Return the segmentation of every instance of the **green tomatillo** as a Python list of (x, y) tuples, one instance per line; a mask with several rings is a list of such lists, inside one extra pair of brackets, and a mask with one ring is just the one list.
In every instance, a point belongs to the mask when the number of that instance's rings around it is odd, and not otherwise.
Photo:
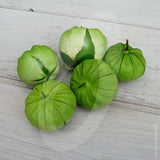
[(75, 96), (68, 86), (65, 83), (53, 80), (49, 80), (49, 81), (43, 83), (36, 86), (25, 100), (25, 104), (26, 108), (25, 109), (25, 113), (28, 119), (33, 126), (39, 129), (46, 131), (54, 131), (59, 129), (62, 127), (71, 120), (72, 117), (76, 107), (76, 100)]
[(107, 50), (105, 58), (105, 62), (107, 62), (117, 75), (119, 81), (131, 81), (136, 79), (140, 77), (144, 74), (145, 70), (146, 63), (145, 59), (141, 50), (136, 48), (132, 48), (128, 43), (128, 39), (126, 43), (127, 44), (118, 43), (112, 46)]
[(89, 60), (85, 60), (77, 66), (74, 69), (72, 77), (70, 81), (70, 85), (73, 92), (75, 93), (76, 97), (78, 103), (85, 108), (90, 110), (94, 110), (110, 104), (116, 95), (118, 87), (118, 81), (116, 75), (113, 71), (108, 64), (101, 60), (91, 59), (87, 59)]
[(63, 60), (66, 65), (66, 68), (70, 69), (74, 69), (73, 68), (84, 60), (87, 59), (101, 59), (104, 57), (107, 47), (107, 39), (99, 29), (93, 29), (82, 27), (75, 27), (77, 26), (73, 27), (69, 30), (65, 31), (62, 35), (60, 39), (59, 48), (61, 55), (61, 56)]
[(44, 82), (47, 80), (54, 79), (57, 75), (59, 73), (60, 67), (60, 62), (58, 57), (54, 51), (50, 48), (46, 46), (35, 45), (29, 50), (24, 52), (20, 58), (19, 56), (17, 70), (19, 76), (22, 81), (29, 85), (35, 86), (36, 85)]

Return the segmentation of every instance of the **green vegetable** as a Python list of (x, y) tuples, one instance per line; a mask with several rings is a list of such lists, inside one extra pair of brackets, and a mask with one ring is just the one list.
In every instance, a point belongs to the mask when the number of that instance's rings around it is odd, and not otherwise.
[(21, 80), (25, 82), (26, 84), (34, 86), (38, 84), (42, 83), (47, 80), (55, 78), (59, 72), (60, 68), (60, 63), (58, 57), (54, 51), (50, 48), (46, 46), (42, 46), (36, 45), (31, 48), (33, 49), (24, 52), (20, 58), (19, 56), (17, 70), (19, 76)]
[(46, 82), (35, 87), (26, 99), (25, 102), (26, 107), (25, 112), (26, 115), (31, 124), (35, 127), (45, 131), (54, 131), (59, 129), (62, 127), (71, 120), (72, 117), (76, 107), (76, 100), (75, 96), (68, 86), (65, 83), (53, 80), (50, 80)]
[(141, 50), (136, 48), (132, 48), (128, 43), (128, 39), (126, 44), (118, 43), (112, 46), (107, 50), (105, 58), (105, 62), (107, 62), (111, 67), (113, 69), (117, 76), (119, 81), (131, 81), (136, 79), (140, 77), (144, 74), (145, 70), (146, 63), (145, 59)]
[(104, 57), (107, 47), (107, 40), (106, 38), (99, 29), (92, 29), (81, 27), (74, 27), (69, 30), (65, 31), (62, 35), (60, 40), (59, 47), (61, 54), (61, 56), (68, 69), (73, 69), (73, 68), (84, 60), (87, 59), (101, 59)]
[(70, 85), (73, 92), (75, 93), (76, 97), (78, 103), (87, 109), (92, 110), (94, 110), (104, 106), (110, 104), (116, 95), (118, 87), (118, 83), (116, 75), (113, 71), (108, 64), (101, 60), (97, 60), (89, 59), (91, 60), (86, 60), (81, 63), (74, 69), (72, 77), (70, 81)]

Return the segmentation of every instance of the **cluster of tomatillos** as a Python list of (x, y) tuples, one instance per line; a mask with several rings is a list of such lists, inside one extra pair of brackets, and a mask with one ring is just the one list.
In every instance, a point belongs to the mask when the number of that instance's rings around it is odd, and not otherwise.
[(73, 27), (62, 34), (59, 45), (62, 60), (63, 60), (67, 69), (73, 70), (73, 74), (70, 83), (70, 89), (65, 83), (54, 80), (59, 73), (60, 69), (60, 62), (58, 57), (52, 49), (46, 46), (34, 45), (31, 50), (25, 51), (21, 57), (19, 57), (18, 62), (17, 71), (19, 76), (22, 81), (29, 85), (35, 86), (25, 101), (25, 114), (32, 125), (44, 131), (54, 131), (62, 127), (72, 119), (76, 106), (76, 102), (85, 108), (90, 110), (94, 110), (110, 104), (116, 95), (118, 87), (118, 81), (129, 81), (137, 79), (144, 74), (146, 62), (142, 52), (140, 49), (132, 48), (128, 43), (128, 39), (126, 44), (118, 43), (112, 46), (107, 51), (107, 40), (106, 38), (99, 29), (91, 29), (83, 27)]

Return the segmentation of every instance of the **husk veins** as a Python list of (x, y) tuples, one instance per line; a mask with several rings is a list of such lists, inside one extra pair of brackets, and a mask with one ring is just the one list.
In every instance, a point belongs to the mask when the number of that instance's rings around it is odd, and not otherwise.
[[(112, 46), (108, 49), (106, 53), (105, 60), (117, 74), (118, 80), (121, 81), (130, 81), (138, 78), (144, 74), (145, 68), (146, 63), (141, 50), (140, 49), (132, 48), (128, 43), (128, 39), (126, 43), (127, 44), (118, 43)], [(134, 62), (136, 61), (134, 60), (133, 62), (133, 58), (136, 59), (133, 57), (136, 57), (137, 61), (139, 61), (141, 65), (139, 66), (135, 66), (138, 64)], [(124, 65), (124, 59), (128, 65), (130, 65), (132, 66), (127, 66), (125, 63)], [(127, 62), (125, 58), (129, 58), (129, 61), (131, 62)], [(138, 72), (135, 67), (138, 67), (139, 67)], [(125, 69), (124, 71), (124, 67), (125, 65)], [(144, 66), (143, 67), (143, 68), (140, 67)], [(122, 68), (123, 65), (123, 70)]]
[[(25, 112), (27, 117), (33, 126), (46, 131), (50, 131), (55, 130), (54, 128), (60, 129), (58, 128), (60, 128), (68, 122), (71, 118), (74, 112), (76, 106), (76, 102), (74, 94), (72, 92), (64, 83), (56, 81), (50, 80), (49, 81), (39, 85), (35, 87), (28, 97), (27, 97), (25, 102), (26, 106)], [(51, 121), (51, 120), (46, 119), (49, 117), (45, 114), (50, 114), (51, 117), (53, 111), (55, 116), (57, 113), (61, 118), (61, 122), (58, 124), (61, 124), (61, 126), (56, 126), (58, 125), (53, 123), (56, 121), (52, 122)], [(68, 109), (69, 106), (70, 110), (70, 115), (67, 115), (68, 118), (66, 120), (63, 116), (63, 115), (59, 109), (59, 106), (65, 113)], [(37, 115), (34, 114), (37, 110), (38, 112), (43, 109), (43, 118), (41, 119), (34, 117), (39, 115), (35, 114)], [(31, 100), (32, 96), (34, 99), (35, 94), (37, 95), (36, 92), (40, 93), (39, 95), (39, 99), (37, 96), (36, 99), (35, 100)], [(52, 106), (49, 106), (52, 108), (52, 112), (47, 109), (51, 109), (46, 106), (47, 105), (51, 105), (52, 103)], [(35, 107), (32, 113), (30, 113), (30, 110), (33, 108), (31, 107)], [(43, 124), (42, 126), (43, 122), (40, 123), (41, 120), (44, 120), (44, 127)], [(52, 89), (46, 90), (46, 86), (48, 89), (48, 86)], [(53, 127), (52, 128), (48, 127), (51, 126), (51, 123)], [(37, 125), (35, 125), (35, 122), (33, 123), (35, 120)], [(63, 125), (61, 123), (63, 120)], [(53, 117), (51, 118), (55, 118), (57, 117)], [(73, 100), (68, 100), (71, 99)], [(33, 104), (35, 103), (36, 105)], [(37, 105), (40, 104), (42, 105)], [(64, 94), (63, 92), (64, 90)]]
[[(78, 103), (87, 109), (97, 109), (104, 106), (108, 104), (112, 101), (115, 96), (117, 91), (118, 85), (117, 79), (115, 74), (108, 65), (104, 62), (100, 60), (96, 60), (92, 59), (93, 60), (85, 60), (74, 69), (70, 84), (72, 91), (75, 93), (77, 100)], [(113, 96), (109, 96), (110, 93)], [(105, 93), (109, 92), (109, 94)], [(108, 82), (109, 86), (107, 84)]]

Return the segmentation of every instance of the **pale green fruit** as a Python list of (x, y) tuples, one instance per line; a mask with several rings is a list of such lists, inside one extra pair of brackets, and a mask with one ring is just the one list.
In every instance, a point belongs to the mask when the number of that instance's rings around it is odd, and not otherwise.
[(84, 60), (87, 59), (101, 59), (104, 57), (107, 47), (107, 39), (99, 29), (93, 29), (81, 27), (77, 27), (75, 26), (69, 30), (65, 31), (62, 35), (60, 39), (59, 48), (61, 55), (62, 58), (68, 69), (73, 69), (73, 68)]
[(116, 75), (110, 67), (110, 66), (103, 61), (101, 60), (97, 60), (91, 59), (89, 60), (85, 60), (81, 63), (74, 69), (72, 77), (70, 81), (70, 85), (73, 92), (75, 93), (77, 101), (80, 105), (90, 110), (94, 110), (110, 104), (116, 95), (118, 87), (118, 81)]
[(46, 46), (45, 46), (36, 45), (32, 47), (31, 50), (25, 51), (22, 55), (22, 56), (18, 58), (18, 62), (17, 71), (19, 76), (22, 81), (29, 85), (35, 86), (36, 85), (44, 82), (48, 80), (53, 79), (56, 77), (59, 72), (60, 68), (60, 62), (57, 55), (56, 54), (52, 49)]
[(69, 122), (71, 119), (75, 110), (76, 106), (76, 100), (75, 96), (68, 86), (65, 83), (53, 80), (50, 80), (42, 84), (36, 86), (25, 100), (25, 104), (26, 108), (25, 109), (25, 113), (28, 119), (33, 126), (39, 129), (46, 131), (54, 131), (59, 129)]
[(128, 39), (126, 44), (118, 43), (112, 46), (107, 50), (105, 58), (105, 62), (108, 63), (113, 70), (116, 74), (118, 78), (119, 81), (131, 81), (136, 79), (140, 77), (144, 74), (145, 71), (146, 61), (141, 50), (136, 48), (132, 48), (128, 43)]

